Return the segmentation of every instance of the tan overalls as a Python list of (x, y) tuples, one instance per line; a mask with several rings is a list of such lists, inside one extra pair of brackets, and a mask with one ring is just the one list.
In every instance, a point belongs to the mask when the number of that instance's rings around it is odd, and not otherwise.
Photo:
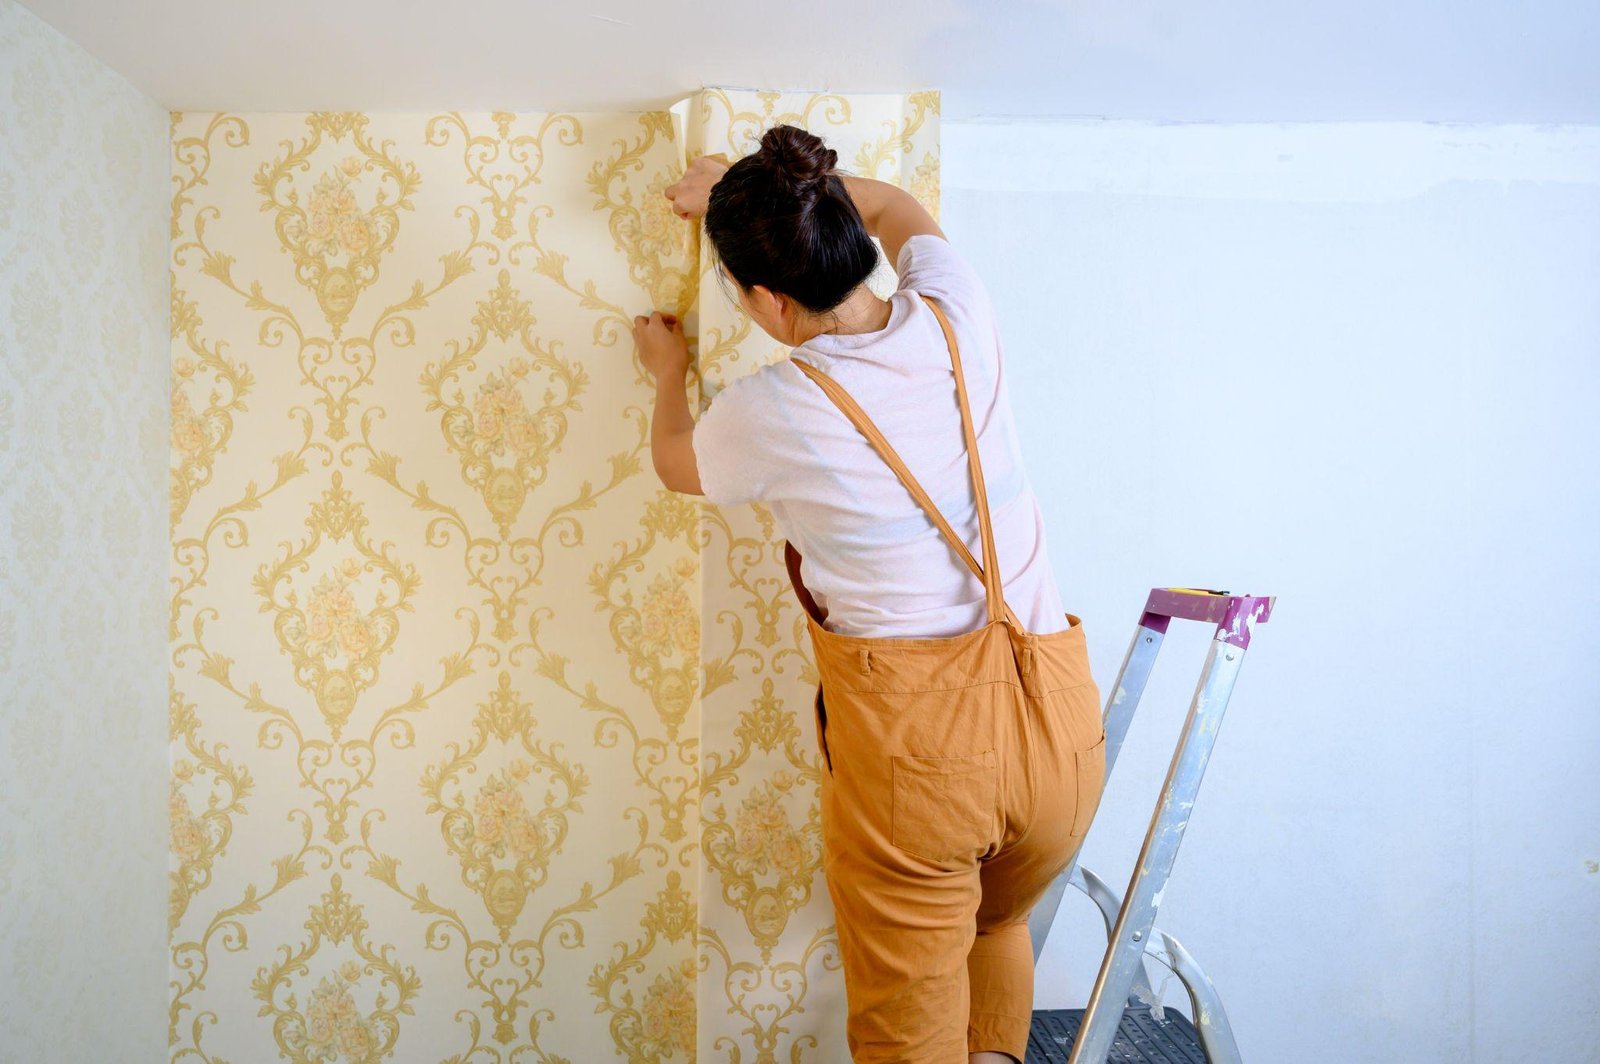
[(945, 314), (924, 295), (940, 321), (951, 355), (982, 540), (983, 564), (979, 564), (874, 424), (835, 380), (795, 359), (872, 443), (985, 587), (988, 623), (974, 631), (950, 637), (877, 639), (833, 633), (799, 576), (800, 553), (786, 544), (789, 574), (805, 612), (821, 680), (814, 708), (817, 739), (824, 761), (820, 798), (823, 866), (834, 909), (846, 990), (848, 1047), (856, 1064), (965, 1064), (968, 1053), (991, 1049), (1024, 1059), (1033, 1004), (1033, 958), (1027, 918), (1033, 905), (1076, 853), (1098, 806), (1105, 779), (1104, 738), (1099, 693), (1091, 675), (1080, 618), (1068, 613), (1066, 631), (1030, 634), (1005, 604), (979, 454), (955, 337)]

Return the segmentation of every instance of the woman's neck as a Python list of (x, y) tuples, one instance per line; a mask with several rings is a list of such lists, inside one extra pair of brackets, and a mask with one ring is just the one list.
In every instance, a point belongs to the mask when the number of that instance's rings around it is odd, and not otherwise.
[(825, 333), (838, 334), (859, 334), (879, 331), (886, 327), (891, 317), (892, 307), (889, 301), (880, 298), (863, 283), (843, 302), (826, 315), (819, 315), (797, 343), (802, 343), (817, 335)]

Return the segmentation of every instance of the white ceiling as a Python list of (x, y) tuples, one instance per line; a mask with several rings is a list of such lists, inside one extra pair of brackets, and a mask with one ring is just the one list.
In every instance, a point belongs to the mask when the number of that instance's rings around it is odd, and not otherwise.
[(584, 110), (659, 107), (702, 85), (870, 91), (941, 88), (946, 118), (1063, 115), (1190, 121), (1422, 120), (1452, 122), (1600, 123), (1600, 4), (1593, 0), (1342, 0), (1215, 0), (1211, 3), (1146, 0), (814, 0), (786, 3), (763, 0), (274, 0), (22, 0), (30, 8), (163, 104), (183, 110)]

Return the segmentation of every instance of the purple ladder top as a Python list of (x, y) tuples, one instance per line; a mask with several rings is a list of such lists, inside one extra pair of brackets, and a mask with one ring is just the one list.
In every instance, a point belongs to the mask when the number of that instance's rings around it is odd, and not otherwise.
[(1226, 642), (1244, 648), (1248, 647), (1254, 624), (1269, 621), (1275, 596), (1233, 595), (1226, 592), (1206, 589), (1169, 587), (1151, 589), (1140, 626), (1165, 634), (1172, 618), (1215, 623)]

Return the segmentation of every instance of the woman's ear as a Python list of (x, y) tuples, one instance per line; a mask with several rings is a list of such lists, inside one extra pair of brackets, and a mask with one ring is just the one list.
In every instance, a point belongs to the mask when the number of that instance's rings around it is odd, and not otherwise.
[(747, 290), (751, 314), (769, 335), (785, 343), (793, 328), (791, 301), (763, 285), (756, 285)]
[(763, 285), (757, 284), (747, 290), (753, 307), (757, 309), (764, 317), (771, 317), (775, 308), (774, 305), (777, 301), (776, 294), (770, 289)]

